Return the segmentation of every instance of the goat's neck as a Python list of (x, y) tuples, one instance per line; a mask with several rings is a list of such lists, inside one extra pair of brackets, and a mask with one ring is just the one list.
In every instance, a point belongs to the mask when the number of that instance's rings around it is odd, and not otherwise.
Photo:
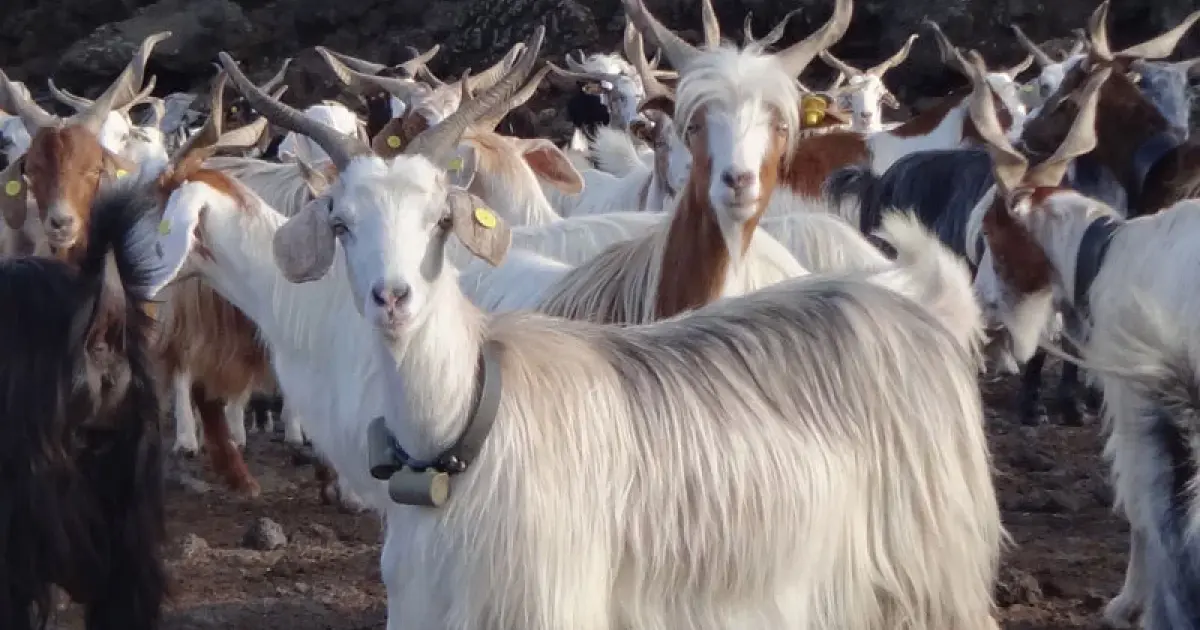
[(200, 263), (202, 275), (221, 295), (245, 313), (259, 328), (273, 350), (287, 351), (291, 356), (306, 357), (315, 362), (329, 360), (324, 344), (333, 342), (331, 331), (345, 328), (347, 322), (362, 317), (356, 312), (341, 256), (336, 256), (332, 268), (319, 280), (302, 284), (292, 284), (282, 274), (272, 258), (274, 233), (287, 219), (268, 207), (260, 206), (255, 212), (248, 212), (227, 201), (228, 208), (211, 203), (205, 217), (203, 246), (209, 251), (211, 259)]
[(1072, 303), (1075, 295), (1075, 281), (1081, 244), (1088, 227), (1096, 220), (1106, 216), (1117, 219), (1116, 214), (1103, 205), (1079, 195), (1071, 193), (1063, 194), (1059, 193), (1045, 202), (1051, 212), (1039, 212), (1037, 218), (1027, 224), (1030, 232), (1045, 253), (1054, 271), (1054, 288), (1057, 299)]
[(420, 460), (433, 460), (457, 441), (466, 425), (472, 406), (478, 381), (477, 368), (488, 318), (460, 292), (456, 273), (448, 266), (433, 286), (429, 304), (412, 322), (403, 337), (396, 339), (379, 334), (380, 342), (378, 346), (384, 368), (387, 425), (397, 440), (409, 455)]

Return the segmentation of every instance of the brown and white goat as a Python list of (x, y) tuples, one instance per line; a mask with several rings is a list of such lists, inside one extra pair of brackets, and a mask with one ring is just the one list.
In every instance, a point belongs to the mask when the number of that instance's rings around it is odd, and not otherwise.
[(1097, 73), (1111, 69), (1101, 91), (1096, 118), (1097, 147), (1090, 155), (1111, 172), (1125, 189), (1129, 216), (1139, 216), (1156, 212), (1180, 200), (1200, 196), (1200, 141), (1186, 139), (1186, 130), (1175, 129), (1130, 77), (1139, 61), (1168, 57), (1194, 23), (1200, 19), (1200, 11), (1194, 12), (1178, 26), (1152, 39), (1116, 52), (1111, 51), (1105, 26), (1109, 4), (1105, 1), (1091, 15), (1088, 28), (1088, 49), (1083, 59), (1068, 69), (1058, 90), (1048, 98), (1039, 115), (1027, 122), (1023, 138), (1026, 151), (1045, 155), (1060, 142), (1076, 112), (1070, 95)]

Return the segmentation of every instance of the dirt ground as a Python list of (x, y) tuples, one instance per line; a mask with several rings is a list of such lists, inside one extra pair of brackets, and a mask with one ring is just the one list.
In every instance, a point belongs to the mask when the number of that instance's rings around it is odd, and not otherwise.
[[(233, 498), (208, 474), (202, 460), (182, 461), (181, 469), (210, 483), (171, 483), (168, 507), (170, 542), (168, 552), (175, 590), (165, 615), (164, 630), (382, 630), (385, 625), (384, 595), (378, 566), (379, 526), (375, 515), (348, 515), (318, 501), (312, 466), (276, 435), (250, 434), (247, 462), (264, 489), (256, 500)], [(1113, 514), (1096, 418), (1088, 416), (1083, 427), (1061, 427), (1051, 410), (1051, 424), (1028, 428), (1017, 422), (1011, 410), (1018, 382), (1013, 378), (983, 384), (1003, 518), (1015, 545), (1007, 552), (996, 592), (1004, 630), (1059, 630), (1075, 628), (1101, 628), (1100, 611), (1121, 585), (1127, 549), (1128, 525)], [(288, 543), (273, 551), (253, 551), (242, 544), (246, 532), (262, 516), (281, 524)], [(67, 608), (60, 617), (59, 628), (77, 628), (77, 611)], [(1051, 394), (1059, 376), (1057, 368), (1047, 372), (1045, 392)]]

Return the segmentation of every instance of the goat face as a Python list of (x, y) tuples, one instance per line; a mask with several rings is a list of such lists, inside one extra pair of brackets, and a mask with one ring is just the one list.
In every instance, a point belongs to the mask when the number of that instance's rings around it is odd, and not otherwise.
[(702, 182), (706, 176), (709, 203), (723, 219), (744, 222), (757, 212), (761, 197), (774, 189), (779, 161), (787, 146), (788, 130), (777, 111), (757, 101), (739, 102), (729, 107), (718, 101), (713, 101), (696, 112), (686, 128), (685, 136), (694, 160), (693, 169)]
[(858, 130), (878, 130), (882, 128), (883, 121), (882, 112), (882, 104), (889, 99), (895, 101), (881, 79), (872, 74), (850, 76), (846, 86), (837, 92), (837, 105), (840, 110), (851, 112), (853, 117), (853, 129)]
[(48, 243), (53, 250), (64, 251), (75, 246), (85, 226), (90, 206), (104, 175), (121, 177), (127, 173), (118, 166), (115, 156), (101, 145), (93, 134), (82, 127), (70, 126), (62, 128), (48, 127), (39, 130), (24, 157), (24, 175), (35, 198)]

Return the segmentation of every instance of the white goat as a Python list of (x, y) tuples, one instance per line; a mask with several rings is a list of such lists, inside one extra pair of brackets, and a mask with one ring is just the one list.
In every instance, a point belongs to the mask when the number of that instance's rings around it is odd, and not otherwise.
[(894, 109), (899, 108), (899, 102), (882, 81), (886, 72), (904, 62), (907, 58), (918, 35), (913, 33), (897, 53), (875, 66), (864, 71), (849, 65), (837, 58), (827, 51), (823, 51), (820, 55), (823, 60), (846, 77), (846, 82), (835, 90), (837, 106), (844, 111), (853, 112), (851, 130), (866, 132), (883, 130), (882, 105)]
[[(342, 173), (328, 194), (275, 233), (277, 262), (292, 281), (350, 280), (351, 294), (340, 297), (376, 329), (389, 433), (414, 457), (436, 456), (461, 432), (474, 393), (481, 348), (488, 342), (485, 374), (503, 378), (494, 425), (464, 474), (454, 477), (454, 497), (438, 510), (393, 506), (387, 512), (382, 574), (388, 587), (389, 627), (611, 628), (630, 627), (918, 628), (925, 630), (991, 627), (991, 591), (1002, 532), (990, 475), (974, 361), (968, 348), (921, 304), (853, 277), (793, 281), (653, 326), (612, 328), (518, 313), (488, 320), (463, 298), (443, 248), (451, 232), (484, 260), (502, 260), (508, 246), (507, 226), (442, 170), (466, 125), (496, 97), (490, 90), (409, 146), (424, 153), (385, 161), (347, 139), (292, 116), (279, 104), (257, 103), (255, 108), (319, 139)], [(341, 440), (357, 440), (358, 453), (341, 463), (362, 468), (369, 415), (339, 416)], [(533, 64), (545, 29), (538, 28), (524, 58), (495, 91), (513, 90)], [(973, 304), (965, 268), (952, 283), (938, 289)], [(722, 444), (739, 444), (751, 454), (731, 459)], [(194, 233), (195, 219), (177, 225), (185, 241)], [(644, 474), (658, 461), (676, 474)], [(848, 20), (848, 3), (840, 4), (839, 21)], [(253, 85), (238, 76), (238, 87), (252, 92)]]
[[(356, 136), (366, 140), (366, 127), (356, 114), (340, 103), (329, 101), (311, 105), (303, 111), (304, 115), (336, 129), (340, 132)], [(329, 162), (329, 158), (319, 146), (308, 138), (290, 131), (279, 144), (278, 153), (279, 161), (302, 161), (315, 168), (324, 168)]]

